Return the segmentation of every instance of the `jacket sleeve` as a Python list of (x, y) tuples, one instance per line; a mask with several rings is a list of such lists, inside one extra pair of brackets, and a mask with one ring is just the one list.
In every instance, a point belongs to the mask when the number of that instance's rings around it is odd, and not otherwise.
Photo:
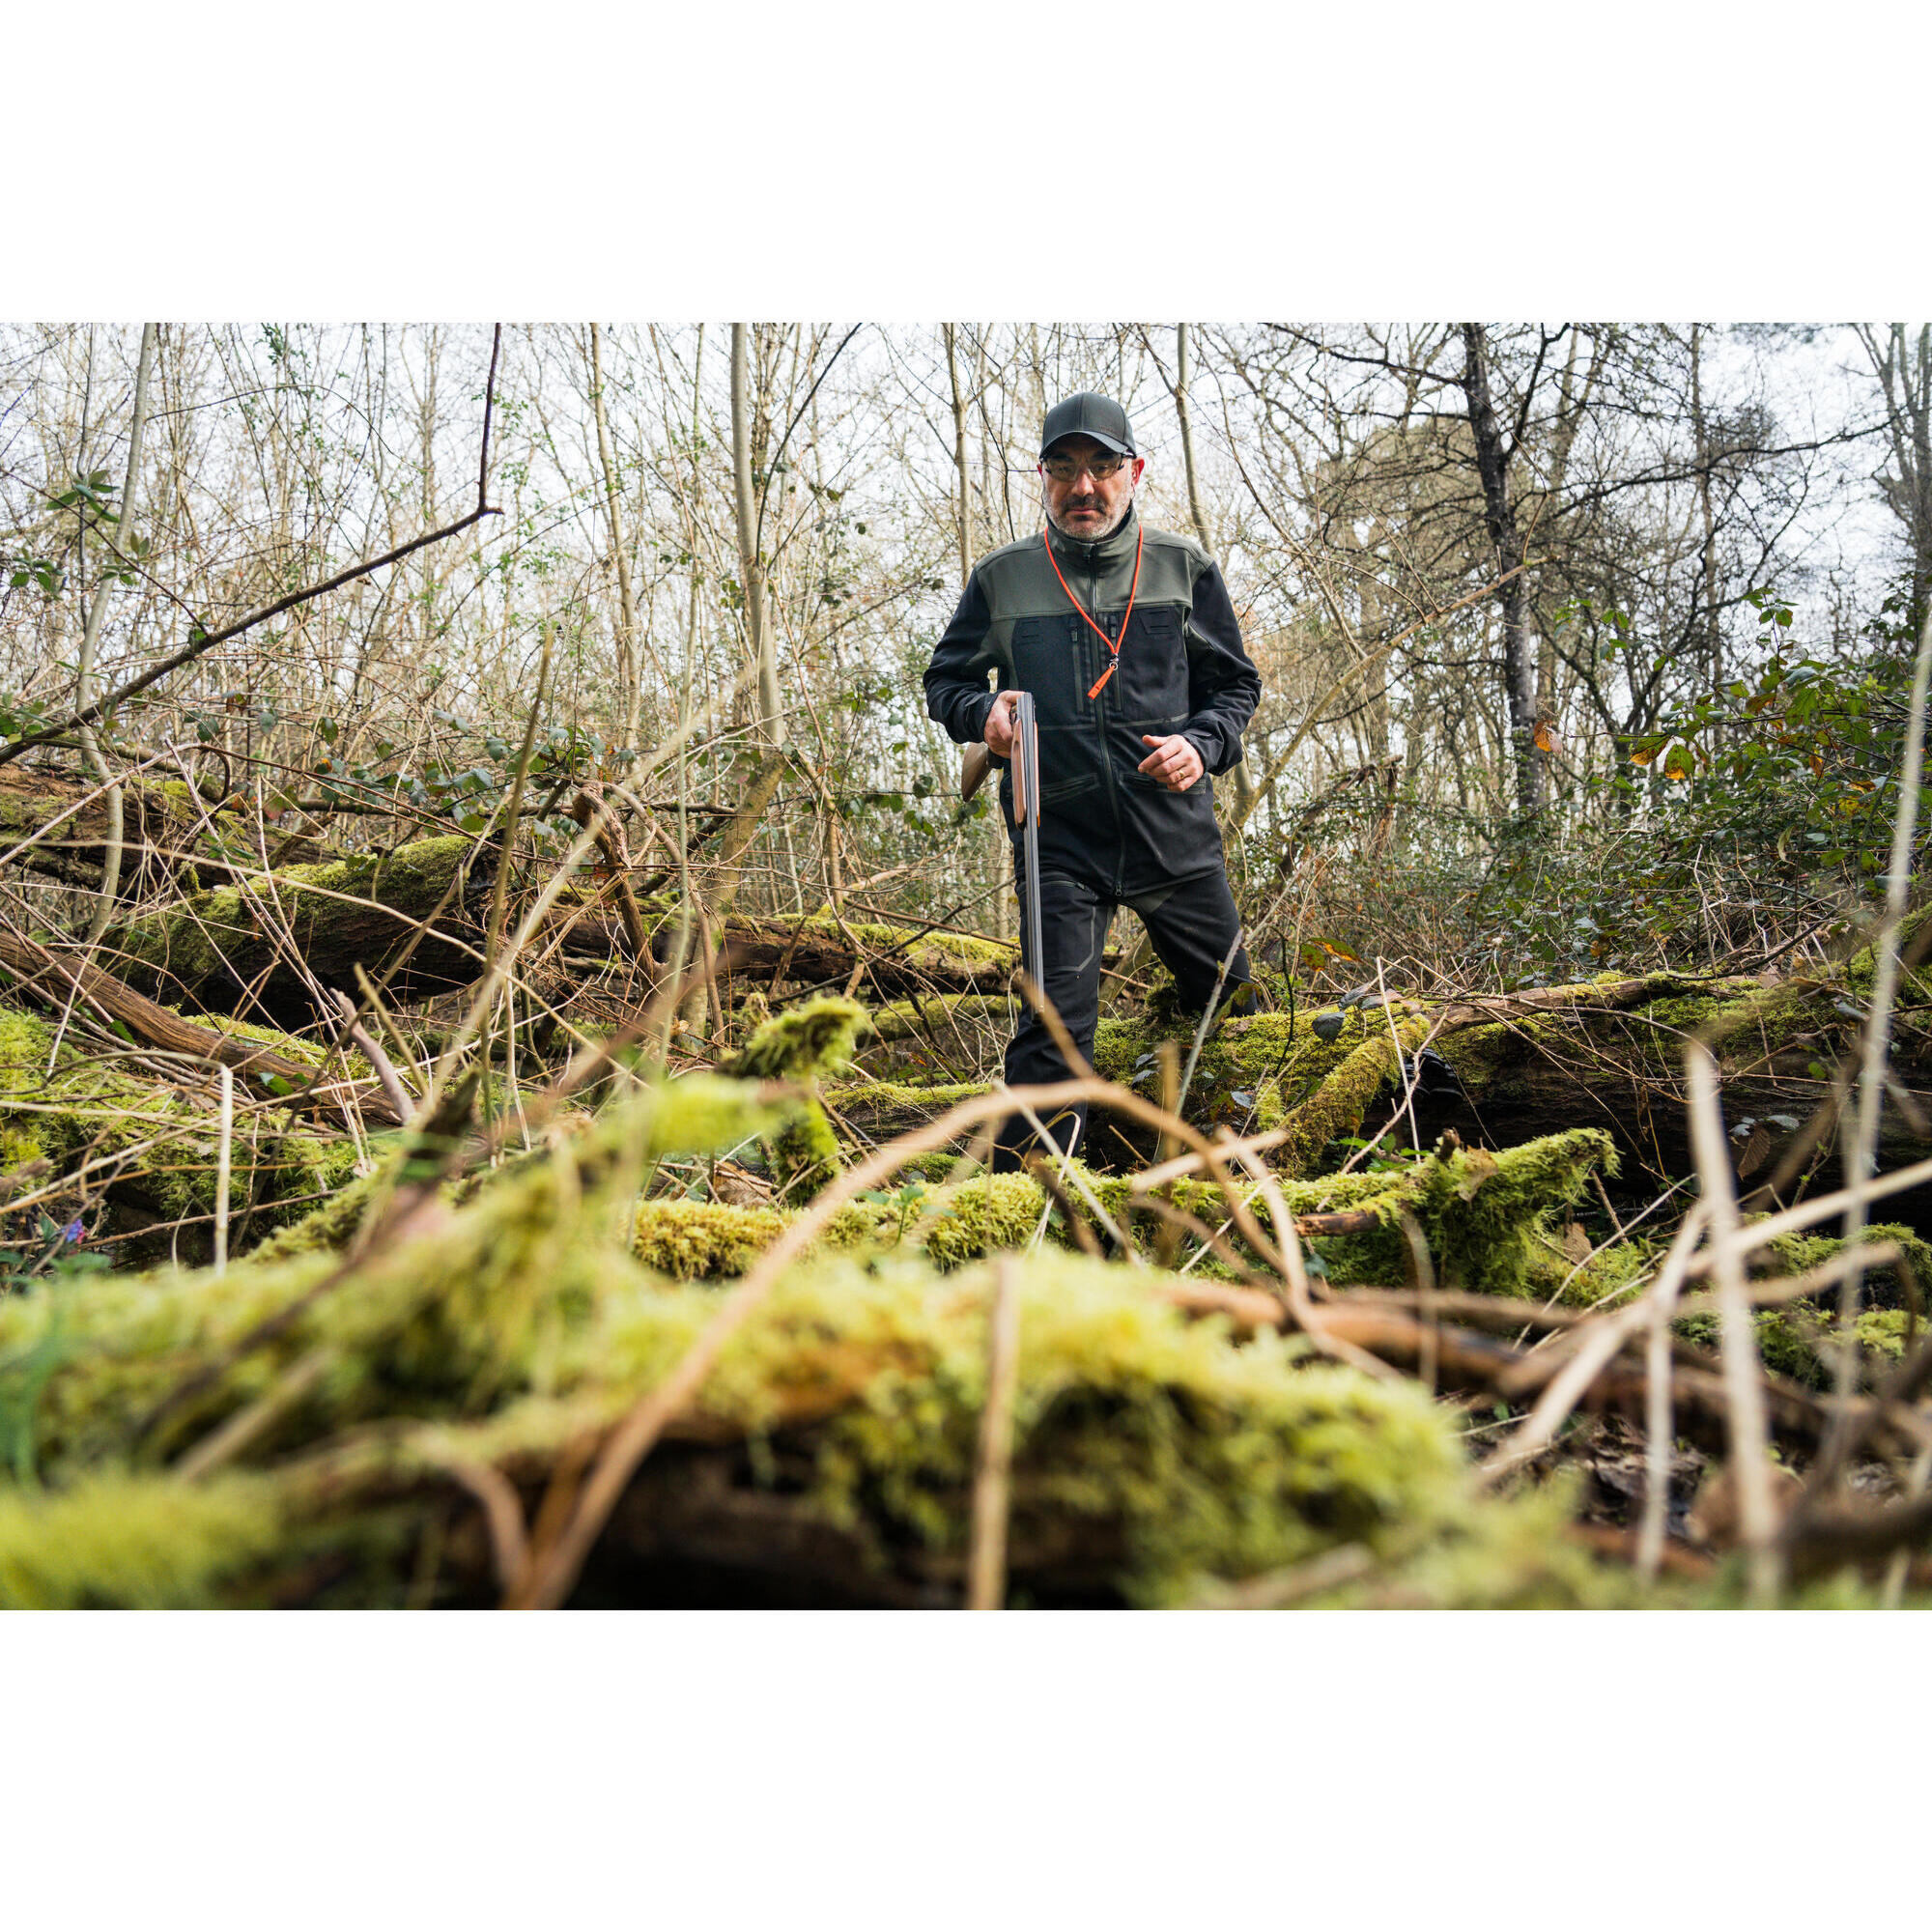
[(923, 678), (928, 714), (959, 744), (982, 741), (986, 717), (995, 698), (986, 674), (997, 664), (994, 655), (984, 647), (991, 612), (977, 571), (969, 577), (960, 600), (935, 649)]
[(1232, 770), (1241, 755), (1241, 734), (1259, 703), (1262, 682), (1241, 639), (1238, 623), (1219, 565), (1210, 561), (1196, 581), (1186, 637), (1189, 670), (1190, 715), (1180, 733), (1196, 747), (1208, 773), (1216, 776)]

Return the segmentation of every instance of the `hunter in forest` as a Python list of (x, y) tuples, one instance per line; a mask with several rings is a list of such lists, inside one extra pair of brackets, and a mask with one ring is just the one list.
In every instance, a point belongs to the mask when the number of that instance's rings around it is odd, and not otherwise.
[[(1003, 765), (1000, 797), (1024, 897), (1024, 847), (1014, 823), (1011, 758), (1017, 694), (1033, 694), (1039, 744), (1038, 883), (1042, 960), (1023, 942), (1023, 964), (1090, 1059), (1097, 1023), (1102, 953), (1114, 910), (1124, 904), (1138, 914), (1188, 1009), (1205, 1009), (1221, 980), (1225, 997), (1248, 998), (1249, 968), (1213, 809), (1211, 778), (1234, 768), (1262, 690), (1218, 565), (1190, 538), (1144, 525), (1133, 501), (1144, 469), (1125, 411), (1109, 397), (1082, 391), (1054, 406), (1043, 420), (1039, 465), (1047, 527), (979, 561), (923, 676), (929, 714), (960, 744), (981, 745)], [(1005, 1053), (1005, 1078), (1011, 1087), (1057, 1081), (1069, 1072), (1045, 1025), (1030, 1011)], [(1017, 1169), (1035, 1136), (1018, 1114), (1002, 1125), (992, 1166)], [(1087, 1110), (1081, 1105), (1046, 1124), (1068, 1152), (1079, 1146)]]

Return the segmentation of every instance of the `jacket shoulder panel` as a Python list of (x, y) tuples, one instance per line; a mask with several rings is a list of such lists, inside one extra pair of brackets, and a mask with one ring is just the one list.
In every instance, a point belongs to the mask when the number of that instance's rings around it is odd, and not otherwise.
[(1178, 533), (1148, 527), (1145, 533), (1140, 596), (1147, 601), (1190, 605), (1199, 580), (1212, 563), (1199, 544)]
[(1039, 532), (1036, 531), (998, 548), (981, 556), (974, 565), (975, 572), (998, 571), (1031, 553), (1037, 554), (1043, 551), (1043, 540)]
[(1178, 554), (1186, 562), (1191, 574), (1196, 575), (1213, 565), (1214, 559), (1197, 539), (1184, 533), (1156, 528), (1151, 526), (1146, 528), (1147, 550)]

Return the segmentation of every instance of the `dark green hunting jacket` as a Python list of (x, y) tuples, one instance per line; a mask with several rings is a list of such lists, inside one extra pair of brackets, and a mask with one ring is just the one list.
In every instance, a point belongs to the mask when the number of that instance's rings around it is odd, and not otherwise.
[[(1219, 566), (1187, 537), (1147, 527), (1137, 596), (1115, 673), (1095, 698), (1087, 696), (1109, 663), (1109, 650), (1067, 600), (1038, 533), (990, 554), (976, 566), (923, 677), (928, 712), (959, 744), (980, 741), (996, 691), (1016, 688), (1034, 694), (1039, 728), (1041, 774), (1040, 867), (1075, 872), (1119, 901), (1219, 867), (1223, 861), (1209, 777), (1179, 795), (1139, 773), (1144, 735), (1182, 734), (1196, 746), (1208, 775), (1232, 770), (1261, 691)], [(1065, 583), (1111, 639), (1119, 638), (1133, 571), (1139, 514), (1132, 508), (1121, 528), (1093, 544), (1051, 533)], [(1000, 795), (1009, 833), (1012, 829), (1010, 772), (1003, 773)]]

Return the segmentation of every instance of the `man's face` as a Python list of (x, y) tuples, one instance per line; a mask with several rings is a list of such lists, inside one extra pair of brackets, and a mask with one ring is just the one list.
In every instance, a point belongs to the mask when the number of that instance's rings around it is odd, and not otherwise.
[[(1065, 535), (1092, 542), (1110, 533), (1123, 520), (1145, 464), (1140, 458), (1122, 459), (1092, 438), (1072, 435), (1056, 440), (1041, 463), (1046, 513), (1051, 523)], [(1064, 477), (1053, 472), (1071, 465), (1071, 473)], [(1116, 465), (1107, 476), (1095, 473)]]

